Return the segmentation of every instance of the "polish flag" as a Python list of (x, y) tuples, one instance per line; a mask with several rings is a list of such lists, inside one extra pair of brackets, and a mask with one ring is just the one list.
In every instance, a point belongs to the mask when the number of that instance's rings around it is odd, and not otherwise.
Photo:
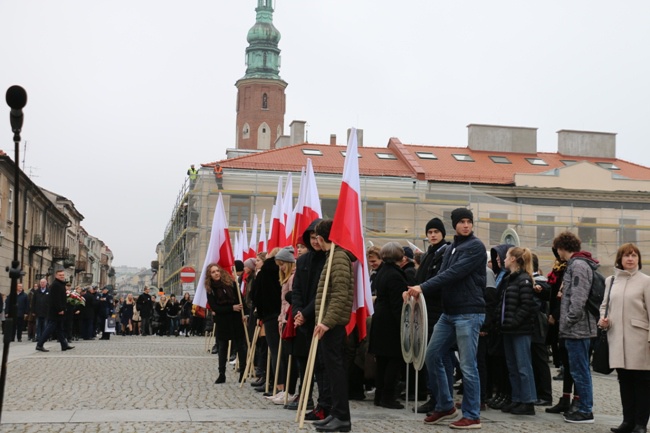
[(234, 246), (233, 250), (234, 254), (234, 259), (237, 260), (241, 260), (240, 254), (241, 248), (240, 249), (241, 241), (241, 231), (235, 233)]
[(276, 247), (283, 247), (286, 241), (285, 234), (283, 210), (282, 183), (282, 177), (280, 177), (278, 181), (278, 187), (276, 199), (271, 218), (270, 231), (268, 243), (268, 252)]
[[(304, 182), (302, 184), (297, 206), (296, 222), (294, 228), (294, 245), (298, 242), (302, 242), (302, 235), (312, 222), (317, 219), (322, 217), (322, 213), (316, 181), (311, 159), (308, 159)], [(302, 203), (301, 201), (302, 194)]]
[[(301, 174), (299, 188), (298, 196), (296, 204), (287, 220), (286, 227), (285, 227), (287, 235), (287, 245), (296, 246), (296, 239), (300, 239), (295, 231), (297, 218), (298, 219), (301, 206), (301, 203), (304, 202), (304, 193), (305, 171), (304, 166), (301, 170)], [(295, 252), (297, 256), (297, 248)]]
[(261, 224), (260, 235), (258, 244), (257, 249), (257, 253), (264, 252), (268, 251), (267, 250), (267, 241), (266, 230), (265, 221), (266, 211), (264, 208), (262, 215)]
[(217, 205), (214, 213), (209, 245), (207, 251), (204, 264), (198, 281), (195, 295), (192, 303), (206, 309), (207, 299), (204, 285), (206, 278), (206, 269), (209, 264), (216, 263), (231, 274), (234, 263), (234, 258), (230, 238), (225, 210), (221, 193), (219, 193)]
[(284, 234), (284, 238), (280, 238), (280, 247), (284, 247), (290, 245), (291, 233), (293, 229), (293, 221), (295, 220), (293, 204), (293, 190), (292, 175), (289, 171), (287, 174), (287, 181), (285, 187), (285, 192), (283, 198), (283, 208)]
[(347, 148), (342, 181), (337, 208), (334, 216), (330, 234), (330, 240), (353, 254), (357, 259), (353, 264), (353, 272), (355, 279), (355, 289), (352, 313), (350, 321), (346, 327), (348, 334), (357, 326), (360, 341), (367, 335), (366, 318), (374, 313), (370, 284), (369, 273), (366, 258), (366, 249), (363, 234), (361, 207), (357, 141), (356, 129), (352, 128)]
[(244, 261), (247, 256), (249, 243), (248, 238), (247, 226), (246, 221), (243, 221), (243, 225), (241, 233), (240, 244), (240, 254), (241, 258), (239, 260)]
[(248, 250), (244, 254), (244, 260), (251, 258), (256, 258), (257, 239), (258, 221), (257, 214), (255, 214), (253, 218), (251, 238), (248, 246)]

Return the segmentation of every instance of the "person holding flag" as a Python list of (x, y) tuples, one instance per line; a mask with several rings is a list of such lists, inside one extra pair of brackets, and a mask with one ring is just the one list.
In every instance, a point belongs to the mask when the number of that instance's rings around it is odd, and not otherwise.
[[(321, 320), (314, 329), (314, 334), (318, 340), (319, 349), (317, 353), (321, 357), (325, 375), (330, 391), (331, 404), (330, 415), (323, 420), (314, 422), (317, 432), (349, 432), (351, 428), (351, 421), (348, 394), (348, 383), (346, 353), (345, 348), (347, 332), (346, 327), (350, 320), (353, 305), (354, 289), (354, 284), (351, 253), (332, 243), (330, 236), (333, 220), (323, 220), (315, 227), (318, 243), (328, 258), (332, 255), (330, 268), (326, 267), (321, 274), (316, 295), (316, 311), (323, 309), (324, 313)], [(323, 300), (323, 293), (327, 289), (326, 298)], [(327, 279), (329, 281), (328, 288), (324, 287)]]

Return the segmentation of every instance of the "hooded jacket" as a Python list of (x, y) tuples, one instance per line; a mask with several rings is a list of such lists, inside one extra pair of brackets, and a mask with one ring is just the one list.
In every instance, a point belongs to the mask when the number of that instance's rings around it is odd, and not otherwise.
[(502, 295), (503, 318), (501, 324), (501, 331), (505, 334), (512, 334), (525, 335), (533, 333), (534, 318), (536, 317), (536, 304), (534, 300), (534, 294), (531, 277), (525, 272), (517, 271), (504, 278), (506, 281), (506, 287)]
[[(422, 259), (421, 264), (417, 270), (416, 277), (416, 283), (420, 284), (437, 275), (440, 269), (446, 248), (451, 244), (443, 240), (437, 244), (429, 246), (426, 253)], [(442, 313), (442, 297), (440, 292), (425, 294), (429, 329), (432, 330)]]
[(560, 314), (559, 337), (567, 339), (582, 339), (595, 337), (597, 333), (597, 319), (585, 309), (593, 279), (593, 273), (599, 266), (597, 261), (591, 257), (590, 252), (582, 251), (573, 254), (568, 263), (563, 279), (562, 293), (560, 308)]

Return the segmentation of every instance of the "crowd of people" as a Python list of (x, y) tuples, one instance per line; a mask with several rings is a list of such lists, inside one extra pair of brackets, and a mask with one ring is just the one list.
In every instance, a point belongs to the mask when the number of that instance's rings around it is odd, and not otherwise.
[[(480, 413), (488, 408), (520, 416), (533, 416), (540, 406), (548, 413), (561, 414), (567, 423), (594, 423), (591, 359), (599, 331), (608, 330), (611, 368), (617, 370), (623, 416), (621, 425), (610, 430), (615, 433), (646, 433), (650, 406), (650, 278), (642, 273), (641, 251), (632, 243), (622, 244), (615, 257), (615, 273), (604, 281), (607, 293), (600, 303), (600, 314), (589, 311), (599, 262), (582, 248), (580, 239), (568, 230), (557, 235), (551, 246), (557, 260), (546, 276), (540, 271), (537, 257), (526, 247), (499, 244), (488, 249), (474, 234), (474, 216), (468, 208), (457, 208), (450, 214), (454, 238), (448, 242), (444, 221), (433, 217), (424, 228), (429, 245), (423, 253), (393, 242), (367, 250), (374, 301), (374, 315), (368, 320), (369, 336), (360, 342), (356, 331), (346, 332), (352, 310), (354, 289), (353, 263), (358, 259), (329, 240), (332, 220), (314, 220), (296, 245), (273, 249), (236, 264), (236, 276), (215, 262), (206, 267), (207, 310), (192, 305), (188, 293), (178, 302), (174, 296), (152, 295), (147, 287), (141, 295), (114, 301), (105, 289), (96, 294), (96, 288), (77, 289), (85, 305), (48, 305), (42, 296), (50, 290), (45, 279), (26, 296), (19, 288), (19, 313), (23, 311), (29, 339), (37, 342), (37, 350), (44, 350), (43, 339), (54, 333), (65, 351), (74, 348), (67, 342), (77, 338), (90, 339), (105, 331), (106, 318), (116, 316), (118, 332), (128, 335), (201, 335), (214, 324), (218, 359), (217, 385), (225, 383), (227, 362), (239, 359), (239, 382), (249, 370), (256, 377), (250, 384), (273, 403), (295, 411), (301, 394), (308, 393), (306, 420), (314, 422), (317, 432), (351, 431), (350, 399), (362, 400), (374, 392), (373, 404), (388, 409), (404, 409), (401, 399), (416, 397), (424, 403), (413, 409), (425, 415), (424, 424), (447, 424), (452, 429), (481, 429)], [(403, 395), (407, 376), (401, 349), (401, 313), (404, 302), (424, 296), (428, 319), (428, 345), (418, 390), (411, 383), (412, 396)], [(553, 406), (549, 349), (564, 389)], [(311, 388), (305, 390), (308, 357), (313, 340), (318, 344)], [(59, 273), (52, 284), (60, 295)], [(317, 399), (313, 398), (314, 385), (318, 388)]]

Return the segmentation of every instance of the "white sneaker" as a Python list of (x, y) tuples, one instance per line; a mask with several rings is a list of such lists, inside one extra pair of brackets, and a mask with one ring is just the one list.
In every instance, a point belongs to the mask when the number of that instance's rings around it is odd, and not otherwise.
[(281, 405), (284, 404), (285, 395), (285, 391), (281, 391), (277, 393), (275, 397), (271, 399), (272, 402), (277, 405)]
[(267, 399), (272, 401), (279, 397), (278, 396), (282, 395), (282, 399), (284, 396), (284, 391), (279, 391), (274, 395), (273, 395), (265, 397)]

